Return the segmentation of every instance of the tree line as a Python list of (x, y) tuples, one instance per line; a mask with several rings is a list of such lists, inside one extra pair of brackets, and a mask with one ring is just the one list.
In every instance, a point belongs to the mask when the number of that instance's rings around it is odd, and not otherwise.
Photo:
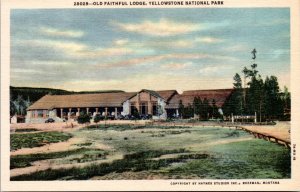
[(193, 104), (189, 104), (185, 107), (180, 99), (179, 104), (179, 115), (183, 118), (190, 118), (196, 115), (201, 119), (206, 120), (210, 118), (221, 118), (225, 116), (228, 117), (232, 115), (244, 116), (247, 115), (257, 115), (257, 120), (258, 122), (273, 120), (290, 120), (291, 98), (290, 93), (285, 85), (283, 92), (279, 87), (278, 79), (275, 75), (267, 76), (264, 80), (257, 69), (258, 66), (255, 62), (257, 52), (254, 48), (252, 52), (253, 63), (249, 68), (245, 66), (242, 72), (244, 79), (242, 79), (239, 73), (236, 73), (233, 78), (233, 91), (229, 98), (227, 99), (222, 107), (222, 112), (217, 108), (215, 100), (210, 103), (205, 97), (202, 101), (200, 97), (195, 97)]
[(209, 100), (206, 98), (205, 97), (202, 101), (200, 97), (194, 97), (193, 104), (189, 104), (186, 106), (183, 105), (182, 100), (179, 101), (179, 110), (178, 110), (180, 118), (191, 118), (195, 116), (199, 119), (202, 120), (207, 120), (211, 118), (220, 118), (222, 117), (222, 113), (217, 107), (215, 99), (212, 100), (210, 104)]
[(225, 104), (223, 109), (225, 115), (229, 116), (230, 114), (237, 115), (253, 115), (256, 113), (257, 117), (257, 121), (262, 122), (262, 121), (277, 120), (290, 120), (291, 97), (287, 87), (284, 87), (284, 89), (282, 92), (279, 87), (278, 79), (275, 75), (267, 76), (264, 80), (257, 69), (258, 66), (255, 62), (257, 50), (256, 52), (255, 48), (252, 52), (253, 56), (253, 64), (251, 64), (250, 68), (245, 67), (242, 71), (244, 78), (244, 85), (241, 77), (237, 72), (233, 78), (234, 82), (233, 83), (234, 92), (230, 98)]

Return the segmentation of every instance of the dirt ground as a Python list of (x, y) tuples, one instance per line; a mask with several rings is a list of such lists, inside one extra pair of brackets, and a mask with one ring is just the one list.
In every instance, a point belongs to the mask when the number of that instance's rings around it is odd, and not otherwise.
[(243, 127), (244, 127), (252, 131), (253, 131), (264, 134), (270, 135), (276, 137), (285, 141), (291, 141), (290, 134), (290, 126), (291, 128), (290, 122), (276, 122), (276, 125), (272, 126), (273, 125), (263, 126), (258, 126), (254, 125), (248, 126), (243, 125)]
[[(43, 131), (70, 131), (74, 130), (79, 129), (86, 126), (85, 124), (81, 125), (76, 122), (56, 122), (54, 123), (24, 123), (12, 124), (11, 123), (10, 128), (12, 132), (17, 129), (23, 129), (34, 128)], [(106, 123), (107, 125), (112, 124), (122, 124), (141, 125), (146, 125), (144, 124), (150, 122), (150, 120), (128, 121), (130, 120), (107, 120), (106, 122), (104, 121), (99, 122), (98, 124), (104, 124)], [(88, 125), (92, 125), (96, 123), (91, 123)]]

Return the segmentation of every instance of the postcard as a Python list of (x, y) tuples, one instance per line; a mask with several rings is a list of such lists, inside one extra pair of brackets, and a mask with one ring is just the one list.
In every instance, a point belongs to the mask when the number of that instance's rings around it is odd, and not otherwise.
[(298, 83), (300, 75), (299, 67), (300, 1), (277, 1), (273, 0), (247, 1), (222, 0), (216, 1), (164, 0), (88, 0), (84, 1), (70, 0), (60, 1), (6, 0), (1, 3), (1, 190), (6, 191), (204, 191), (259, 191), (293, 191), (300, 190), (299, 160), (300, 110)]

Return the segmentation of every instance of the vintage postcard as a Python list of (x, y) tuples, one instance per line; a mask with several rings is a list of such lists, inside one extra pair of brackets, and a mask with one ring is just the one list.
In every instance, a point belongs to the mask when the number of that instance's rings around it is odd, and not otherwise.
[(250, 190), (293, 191), (300, 190), (299, 160), (300, 110), (298, 83), (300, 79), (299, 56), (299, 19), (300, 1), (266, 1), (236, 1), (230, 0), (208, 1), (172, 0), (118, 0), (82, 1), (72, 0), (60, 1), (6, 0), (1, 2), (1, 191), (101, 191), (138, 190), (149, 191)]

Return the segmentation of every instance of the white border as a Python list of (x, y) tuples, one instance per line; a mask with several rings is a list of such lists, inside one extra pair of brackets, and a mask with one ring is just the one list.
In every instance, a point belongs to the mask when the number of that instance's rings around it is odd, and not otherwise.
[[(291, 135), (292, 145), (296, 144), (297, 148), (296, 161), (292, 161), (292, 179), (286, 179), (274, 180), (280, 182), (280, 184), (260, 185), (226, 185), (222, 186), (214, 185), (191, 185), (187, 186), (179, 185), (174, 186), (169, 184), (173, 181), (187, 181), (191, 182), (204, 181), (248, 181), (246, 180), (134, 180), (84, 181), (50, 181), (42, 182), (38, 181), (32, 182), (25, 182), (9, 181), (9, 137), (10, 133), (9, 122), (9, 99), (10, 49), (10, 17), (10, 9), (15, 8), (31, 9), (44, 8), (111, 8), (113, 7), (103, 7), (99, 6), (95, 7), (73, 7), (73, 0), (67, 0), (63, 1), (57, 0), (46, 0), (42, 1), (32, 0), (5, 0), (1, 2), (1, 190), (8, 191), (61, 191), (65, 190), (72, 191), (107, 191), (111, 190), (150, 191), (154, 190), (167, 191), (178, 191), (185, 190), (194, 191), (203, 190), (210, 191), (229, 190), (242, 191), (249, 190), (254, 191), (258, 190), (281, 191), (300, 190), (300, 174), (298, 173), (300, 169), (300, 157), (298, 148), (300, 147), (299, 138), (300, 140), (300, 96), (299, 92), (300, 72), (300, 55), (300, 17), (299, 13), (300, 7), (300, 0), (242, 0), (224, 0), (224, 5), (218, 6), (198, 6), (198, 8), (247, 8), (262, 7), (266, 8), (271, 7), (285, 7), (290, 8), (291, 18), (291, 81), (292, 105), (292, 110)], [(151, 6), (151, 8), (173, 8), (170, 6), (166, 7), (156, 6)], [(124, 8), (145, 8), (147, 7), (132, 6)], [(251, 179), (250, 181), (265, 181), (267, 180)], [(186, 8), (191, 6), (180, 6)]]

